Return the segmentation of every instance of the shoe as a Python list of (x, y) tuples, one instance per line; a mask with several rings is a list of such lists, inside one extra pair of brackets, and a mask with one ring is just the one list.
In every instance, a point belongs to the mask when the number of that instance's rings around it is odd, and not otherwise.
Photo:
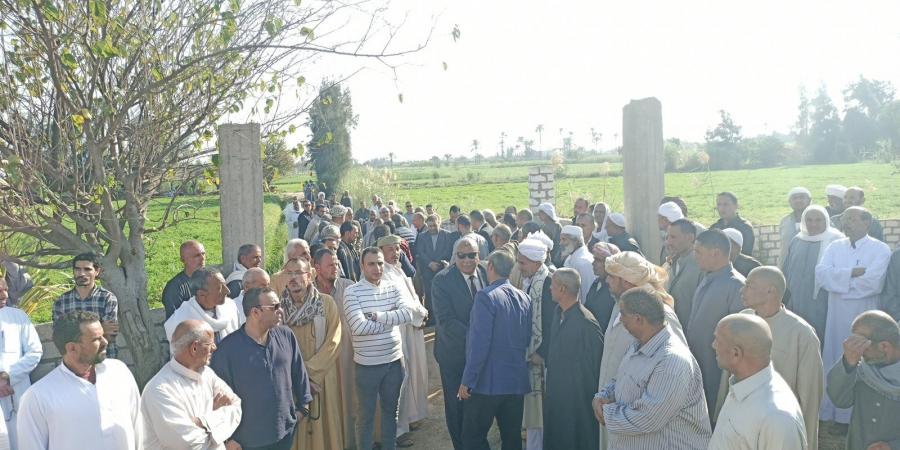
[(414, 446), (414, 441), (410, 435), (406, 434), (402, 435), (396, 439), (396, 447), (401, 448), (406, 448)]

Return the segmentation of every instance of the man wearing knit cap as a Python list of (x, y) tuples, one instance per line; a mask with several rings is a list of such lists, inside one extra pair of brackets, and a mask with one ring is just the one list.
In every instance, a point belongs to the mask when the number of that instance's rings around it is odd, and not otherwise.
[(564, 267), (571, 268), (575, 270), (579, 273), (581, 282), (579, 289), (579, 302), (584, 304), (589, 287), (593, 283), (595, 276), (593, 272), (593, 257), (585, 245), (582, 230), (577, 226), (571, 225), (567, 225), (562, 228), (560, 239), (560, 258), (564, 258)]
[(793, 237), (799, 233), (802, 213), (811, 204), (811, 194), (809, 190), (804, 187), (795, 187), (788, 192), (788, 201), (791, 208), (792, 212), (781, 219), (780, 226), (780, 239), (779, 264), (781, 264)]
[[(651, 263), (637, 252), (625, 251), (607, 257), (605, 261), (605, 269), (610, 292), (616, 299), (631, 288), (639, 288), (651, 293), (664, 303), (666, 322), (671, 332), (683, 342), (686, 342), (681, 326), (672, 306), (672, 297), (667, 294), (664, 287), (667, 277), (665, 270)], [(634, 337), (626, 330), (620, 316), (619, 304), (613, 306), (610, 322), (604, 335), (604, 351), (602, 355), (598, 387), (598, 391), (608, 385), (612, 380), (626, 351), (635, 341)], [(606, 428), (601, 426), (601, 448), (606, 449)], [(596, 399), (593, 405), (595, 410), (600, 410), (602, 406)]]
[(726, 228), (723, 231), (729, 239), (731, 243), (731, 248), (730, 259), (735, 270), (737, 271), (746, 278), (747, 276), (753, 269), (762, 265), (758, 260), (750, 256), (741, 253), (741, 248), (743, 244), (743, 237), (739, 230), (731, 228)]
[(561, 230), (561, 226), (558, 221), (554, 207), (551, 203), (545, 202), (539, 205), (537, 213), (537, 217), (541, 225), (543, 231), (553, 242), (553, 248), (551, 248), (551, 259), (555, 266), (560, 267), (563, 265), (564, 259), (559, 256), (560, 248), (559, 243)]
[(522, 290), (531, 298), (532, 320), (532, 331), (527, 353), (531, 391), (525, 395), (523, 421), (523, 425), (526, 430), (526, 445), (528, 450), (542, 449), (543, 440), (543, 400), (545, 367), (544, 362), (548, 355), (550, 340), (550, 333), (555, 305), (551, 293), (551, 271), (544, 263), (548, 253), (548, 246), (539, 239), (529, 238), (520, 243), (516, 260), (516, 265), (522, 277)]
[(845, 186), (837, 184), (831, 184), (826, 186), (825, 191), (828, 205), (825, 207), (830, 217), (843, 213), (845, 208), (844, 201), (844, 196), (847, 190)]
[(607, 219), (607, 232), (609, 236), (608, 242), (614, 244), (622, 251), (630, 251), (638, 253), (642, 255), (638, 242), (626, 231), (626, 220), (624, 215), (620, 213), (610, 213)]
[[(678, 204), (672, 201), (668, 201), (661, 204), (658, 209), (658, 225), (662, 242), (665, 242), (669, 225), (672, 223), (685, 217), (681, 209)], [(667, 256), (667, 250), (665, 245), (662, 245), (660, 252), (660, 261), (665, 261)]]
[(608, 283), (606, 283), (607, 274), (605, 268), (606, 259), (620, 251), (616, 246), (607, 242), (599, 242), (593, 246), (591, 251), (593, 258), (593, 272), (596, 277), (594, 281), (589, 287), (587, 291), (587, 295), (584, 301), (584, 305), (594, 316), (603, 331), (607, 329), (615, 302), (610, 292)]

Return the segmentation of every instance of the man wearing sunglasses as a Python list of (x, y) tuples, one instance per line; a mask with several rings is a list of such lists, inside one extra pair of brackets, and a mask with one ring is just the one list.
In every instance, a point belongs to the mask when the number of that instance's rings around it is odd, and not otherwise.
[(291, 329), (282, 325), (283, 314), (279, 297), (270, 287), (250, 289), (244, 296), (243, 307), (247, 320), (242, 327), (222, 340), (212, 358), (210, 366), (219, 377), (223, 379), (241, 400), (242, 420), (231, 438), (239, 443), (242, 449), (289, 450), (292, 446), (297, 423), (309, 416), (309, 405), (312, 399), (309, 379), (297, 339)]

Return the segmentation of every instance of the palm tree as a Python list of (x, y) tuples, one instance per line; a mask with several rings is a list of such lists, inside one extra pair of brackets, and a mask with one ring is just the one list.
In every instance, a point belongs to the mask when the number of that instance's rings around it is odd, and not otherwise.
[(393, 160), (395, 155), (393, 152), (389, 152), (388, 157), (389, 155), (390, 165), (391, 170), (393, 170)]
[(542, 124), (538, 124), (535, 129), (535, 132), (538, 134), (539, 138), (539, 146), (543, 147), (542, 146), (542, 134), (544, 130), (544, 125)]
[(477, 139), (473, 139), (471, 145), (471, 152), (473, 153), (477, 153), (479, 148), (479, 142)]
[(444, 156), (446, 160), (446, 164), (449, 166), (452, 159), (452, 154), (448, 153), (444, 154)]
[(499, 141), (500, 146), (500, 151), (499, 155), (502, 159), (505, 153), (505, 139), (507, 135), (505, 131), (500, 133), (500, 143)]
[(591, 130), (592, 142), (594, 145), (594, 152), (598, 151), (598, 145), (600, 141), (602, 138), (602, 133), (598, 133), (592, 126)]

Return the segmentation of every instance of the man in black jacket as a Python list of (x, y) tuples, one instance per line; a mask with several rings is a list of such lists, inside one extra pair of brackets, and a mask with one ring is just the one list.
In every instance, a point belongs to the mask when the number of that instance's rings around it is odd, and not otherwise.
[(414, 257), (417, 275), (420, 279), (425, 297), (425, 304), (429, 314), (428, 325), (433, 325), (434, 319), (433, 303), (430, 298), (432, 280), (438, 272), (445, 267), (442, 261), (450, 261), (454, 242), (447, 231), (440, 229), (437, 216), (431, 215), (426, 220), (426, 231), (419, 234), (416, 239), (416, 253)]

